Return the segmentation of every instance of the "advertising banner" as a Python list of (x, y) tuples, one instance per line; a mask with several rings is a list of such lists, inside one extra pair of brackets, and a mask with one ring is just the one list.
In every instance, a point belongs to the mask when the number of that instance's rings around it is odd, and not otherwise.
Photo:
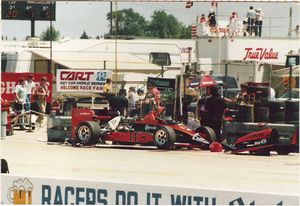
[(147, 84), (147, 88), (149, 88), (150, 81), (151, 82), (155, 83), (154, 84), (161, 93), (161, 100), (162, 104), (164, 104), (171, 103), (175, 101), (175, 79), (164, 78), (160, 78), (148, 77)]
[(103, 70), (73, 70), (65, 69), (67, 70), (59, 69), (58, 68), (56, 77), (57, 87), (57, 91), (60, 92), (74, 92), (78, 91), (85, 92), (93, 92), (102, 93), (103, 91), (103, 87), (106, 82), (107, 77), (108, 78), (112, 78), (112, 73), (111, 71)]
[(47, 78), (47, 82), (46, 84), (48, 89), (48, 93), (47, 102), (50, 103), (52, 102), (52, 74), (46, 73), (17, 73), (5, 72), (1, 72), (1, 97), (3, 100), (10, 101), (14, 101), (15, 98), (14, 94), (15, 88), (21, 78), (23, 78), (27, 80), (29, 75), (33, 75), (34, 76), (34, 80), (36, 87), (38, 86), (40, 81), (42, 77), (46, 77)]
[(167, 78), (160, 78), (148, 77), (147, 82), (147, 89), (149, 89), (149, 85), (153, 82), (156, 87), (161, 93), (161, 103), (166, 109), (166, 115), (171, 116), (174, 114), (175, 93), (175, 86), (176, 82), (175, 79)]
[(88, 181), (65, 179), (55, 179), (28, 177), (23, 177), (7, 175), (1, 175), (1, 204), (32, 204), (45, 205), (43, 204), (76, 205), (82, 204), (89, 205), (96, 205), (100, 204), (109, 205), (275, 205), (298, 205), (300, 198), (296, 195), (285, 195), (244, 192), (220, 190), (209, 190), (201, 188), (167, 187), (167, 186), (148, 185), (121, 183)]

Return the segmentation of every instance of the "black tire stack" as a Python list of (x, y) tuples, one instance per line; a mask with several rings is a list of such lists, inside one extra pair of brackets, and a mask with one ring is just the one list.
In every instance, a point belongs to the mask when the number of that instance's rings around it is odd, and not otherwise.
[(269, 110), (268, 103), (266, 102), (255, 102), (254, 105), (254, 122), (269, 122)]
[(294, 101), (289, 100), (285, 101), (285, 123), (290, 124), (294, 124), (299, 123), (299, 101)]
[(269, 121), (272, 123), (285, 123), (285, 102), (283, 101), (269, 101), (269, 106), (268, 104), (269, 110)]
[(253, 122), (253, 106), (249, 105), (239, 105), (238, 109), (237, 118), (237, 122)]

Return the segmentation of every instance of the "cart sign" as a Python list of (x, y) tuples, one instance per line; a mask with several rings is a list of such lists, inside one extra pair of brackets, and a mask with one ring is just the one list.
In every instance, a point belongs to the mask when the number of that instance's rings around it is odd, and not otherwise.
[(14, 101), (14, 93), (16, 85), (18, 85), (20, 78), (25, 78), (23, 79), (27, 80), (29, 75), (33, 75), (34, 77), (34, 81), (36, 84), (36, 86), (38, 86), (40, 81), (43, 76), (47, 78), (47, 80), (48, 80), (46, 84), (48, 87), (49, 92), (49, 96), (47, 98), (47, 102), (51, 103), (52, 101), (52, 75), (47, 73), (15, 73), (5, 72), (1, 72), (1, 97), (3, 100), (10, 101)]
[(57, 72), (56, 80), (57, 84), (57, 91), (62, 92), (74, 92), (78, 91), (87, 92), (96, 92), (100, 93), (103, 92), (103, 87), (106, 82), (107, 78), (112, 78), (112, 73), (111, 71), (101, 70), (71, 70), (67, 69), (65, 70), (61, 69), (58, 69)]

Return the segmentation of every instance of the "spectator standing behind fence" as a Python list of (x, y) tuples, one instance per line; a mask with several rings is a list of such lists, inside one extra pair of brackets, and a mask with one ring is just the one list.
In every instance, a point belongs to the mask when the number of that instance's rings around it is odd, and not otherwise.
[(206, 14), (202, 14), (199, 21), (200, 21), (201, 24), (205, 24), (207, 21), (205, 15)]
[(262, 27), (263, 23), (264, 13), (262, 9), (260, 8), (256, 10), (256, 23), (255, 21), (256, 29), (256, 36), (262, 37), (261, 36), (262, 32)]
[(237, 35), (238, 23), (238, 16), (236, 12), (232, 12), (232, 13), (229, 19), (229, 37), (232, 37)]
[(34, 77), (31, 73), (28, 77), (27, 81), (25, 81), (25, 86), (27, 91), (26, 94), (26, 103), (25, 110), (28, 111), (30, 110), (31, 106), (31, 99), (32, 91), (33, 93), (35, 86)]
[(210, 9), (208, 16), (208, 24), (210, 28), (210, 35), (213, 36), (214, 34), (218, 35), (217, 25), (215, 13), (213, 9)]
[(253, 10), (253, 6), (250, 6), (246, 16), (247, 16), (248, 24), (248, 31), (250, 36), (252, 36), (252, 34), (254, 30), (254, 24), (256, 17), (256, 13), (254, 9)]
[(15, 93), (14, 91), (15, 97), (15, 98), (17, 105), (16, 103), (16, 108), (14, 109), (18, 110), (22, 110), (27, 108), (23, 108), (23, 104), (26, 103), (26, 93), (27, 91), (25, 85), (25, 80), (24, 78), (20, 78), (19, 83), (15, 88)]
[(35, 88), (34, 98), (37, 102), (39, 107), (39, 111), (40, 113), (36, 121), (37, 125), (42, 126), (43, 126), (44, 115), (46, 111), (46, 99), (48, 95), (48, 89), (46, 84), (47, 80), (47, 78), (43, 76), (41, 79), (39, 86)]
[(248, 23), (247, 19), (244, 19), (243, 21), (243, 25), (242, 32), (244, 37), (245, 37), (249, 35), (248, 30)]

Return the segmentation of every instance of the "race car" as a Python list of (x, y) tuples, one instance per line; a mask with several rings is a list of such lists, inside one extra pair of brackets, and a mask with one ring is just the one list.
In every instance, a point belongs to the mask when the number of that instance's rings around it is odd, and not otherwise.
[(74, 109), (72, 113), (72, 144), (76, 144), (91, 145), (99, 143), (103, 143), (110, 141), (114, 144), (128, 145), (129, 144), (136, 144), (154, 146), (160, 149), (165, 150), (174, 149), (179, 147), (183, 147), (209, 149), (209, 146), (216, 138), (214, 131), (208, 127), (200, 127), (195, 130), (190, 129), (184, 125), (178, 122), (163, 119), (162, 116), (163, 112), (157, 113), (153, 111), (149, 112), (143, 119), (133, 118), (126, 118), (118, 116), (113, 118), (109, 115), (94, 115), (100, 111), (87, 109)]

